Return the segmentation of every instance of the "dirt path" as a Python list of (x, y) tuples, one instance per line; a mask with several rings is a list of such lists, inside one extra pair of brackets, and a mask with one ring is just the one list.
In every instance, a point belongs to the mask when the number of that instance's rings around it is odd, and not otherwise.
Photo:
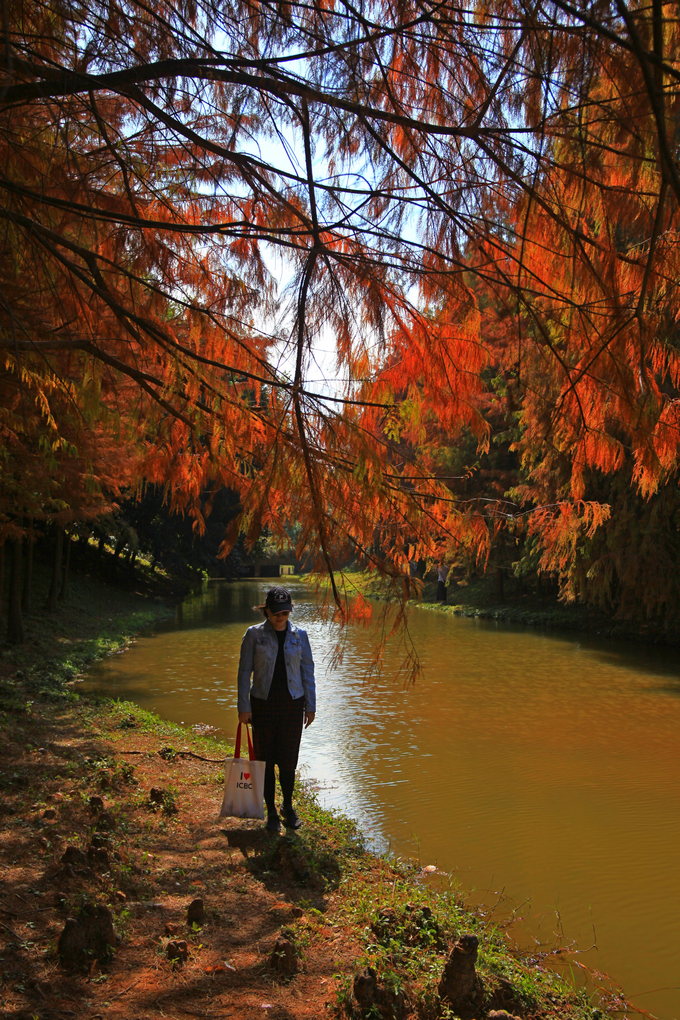
[[(216, 763), (163, 751), (163, 735), (143, 732), (131, 718), (112, 719), (113, 730), (103, 733), (98, 717), (84, 718), (82, 709), (30, 707), (7, 718), (0, 823), (0, 954), (2, 1015), (17, 1020), (147, 1020), (180, 1020), (187, 1017), (289, 1020), (320, 1020), (336, 1000), (337, 974), (350, 974), (358, 951), (352, 932), (334, 916), (332, 854), (311, 859), (299, 836), (267, 837), (260, 823), (219, 819), (221, 767)], [(58, 957), (68, 948), (62, 935), (69, 917), (82, 927), (85, 916), (101, 921), (99, 940), (81, 953), (76, 946), (66, 970)], [(191, 924), (187, 913), (194, 900), (198, 919)], [(106, 918), (101, 908), (113, 918), (113, 939)]]

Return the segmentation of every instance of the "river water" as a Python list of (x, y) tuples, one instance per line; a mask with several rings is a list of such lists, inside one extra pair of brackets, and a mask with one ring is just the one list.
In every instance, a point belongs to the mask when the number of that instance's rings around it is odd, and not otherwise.
[[(487, 904), (499, 920), (517, 914), (516, 936), (525, 947), (574, 946), (578, 951), (563, 965), (578, 975), (582, 967), (611, 976), (635, 1006), (664, 1020), (680, 1020), (680, 665), (678, 651), (647, 649), (496, 625), (420, 608), (409, 613), (409, 630), (422, 670), (414, 684), (404, 670), (405, 645), (389, 641), (380, 672), (371, 669), (381, 625), (351, 626), (342, 633), (324, 618), (311, 591), (294, 586), (295, 621), (308, 630), (317, 666), (318, 716), (302, 738), (302, 773), (318, 785), (322, 803), (355, 817), (375, 847), (415, 859), (449, 874), (468, 900)], [(235, 675), (244, 627), (259, 620), (250, 607), (262, 601), (267, 581), (209, 585), (205, 594), (184, 604), (175, 623), (93, 669), (85, 685), (114, 697), (132, 700), (172, 721), (215, 726), (231, 739), (236, 721)], [(342, 640), (342, 659), (337, 661), (338, 640)]]

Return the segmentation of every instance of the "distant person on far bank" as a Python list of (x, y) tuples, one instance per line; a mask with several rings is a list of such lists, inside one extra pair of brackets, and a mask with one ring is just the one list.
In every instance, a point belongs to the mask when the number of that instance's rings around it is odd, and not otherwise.
[(448, 568), (447, 564), (442, 561), (438, 564), (437, 571), (437, 601), (441, 603), (447, 603), (447, 590)]
[(249, 627), (243, 636), (238, 671), (238, 717), (240, 723), (252, 723), (255, 758), (266, 761), (264, 796), (267, 813), (266, 829), (272, 833), (279, 833), (281, 821), (275, 802), (275, 766), (277, 766), (282, 798), (282, 818), (284, 826), (297, 830), (302, 824), (293, 806), (294, 783), (303, 726), (307, 727), (314, 721), (316, 708), (314, 664), (308, 634), (289, 619), (293, 606), (290, 594), (284, 587), (273, 587), (267, 593), (264, 605), (257, 607), (266, 617), (262, 623)]

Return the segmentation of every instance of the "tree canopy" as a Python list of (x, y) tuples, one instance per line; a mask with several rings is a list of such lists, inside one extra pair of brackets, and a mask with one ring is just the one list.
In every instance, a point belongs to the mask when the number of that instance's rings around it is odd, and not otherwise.
[[(563, 593), (621, 607), (621, 592), (637, 584), (621, 551), (660, 513), (671, 542), (678, 543), (679, 336), (680, 22), (676, 4), (657, 0), (442, 0), (311, 0), (303, 2), (159, 0), (46, 0), (4, 6), (0, 128), (0, 326), (3, 534), (19, 533), (27, 518), (81, 516), (111, 503), (121, 489), (161, 482), (172, 509), (187, 509), (201, 529), (205, 494), (226, 486), (239, 495), (242, 511), (235, 524), (251, 537), (297, 523), (300, 543), (329, 568), (351, 556), (378, 567), (409, 589), (409, 561), (438, 557), (484, 563), (499, 526), (523, 531), (542, 568), (559, 577)], [(505, 493), (462, 485), (501, 429), (518, 461), (516, 485)], [(663, 614), (678, 595), (660, 561), (643, 572), (656, 589), (644, 612)], [(442, 449), (471, 442), (475, 453), (458, 478), (444, 472)], [(331, 344), (339, 381), (318, 385), (318, 351)]]

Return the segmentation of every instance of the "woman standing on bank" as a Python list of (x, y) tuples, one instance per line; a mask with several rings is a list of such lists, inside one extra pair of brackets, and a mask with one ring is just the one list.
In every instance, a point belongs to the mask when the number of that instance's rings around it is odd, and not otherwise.
[(307, 633), (288, 620), (292, 605), (291, 595), (284, 587), (274, 587), (268, 591), (262, 610), (266, 619), (263, 623), (248, 628), (242, 640), (238, 672), (238, 718), (241, 723), (252, 722), (254, 751), (257, 759), (266, 761), (264, 795), (267, 812), (266, 830), (274, 833), (279, 831), (281, 821), (275, 805), (275, 765), (277, 765), (283, 802), (283, 824), (295, 830), (302, 824), (294, 809), (292, 801), (302, 729), (314, 722), (316, 706), (314, 664)]

